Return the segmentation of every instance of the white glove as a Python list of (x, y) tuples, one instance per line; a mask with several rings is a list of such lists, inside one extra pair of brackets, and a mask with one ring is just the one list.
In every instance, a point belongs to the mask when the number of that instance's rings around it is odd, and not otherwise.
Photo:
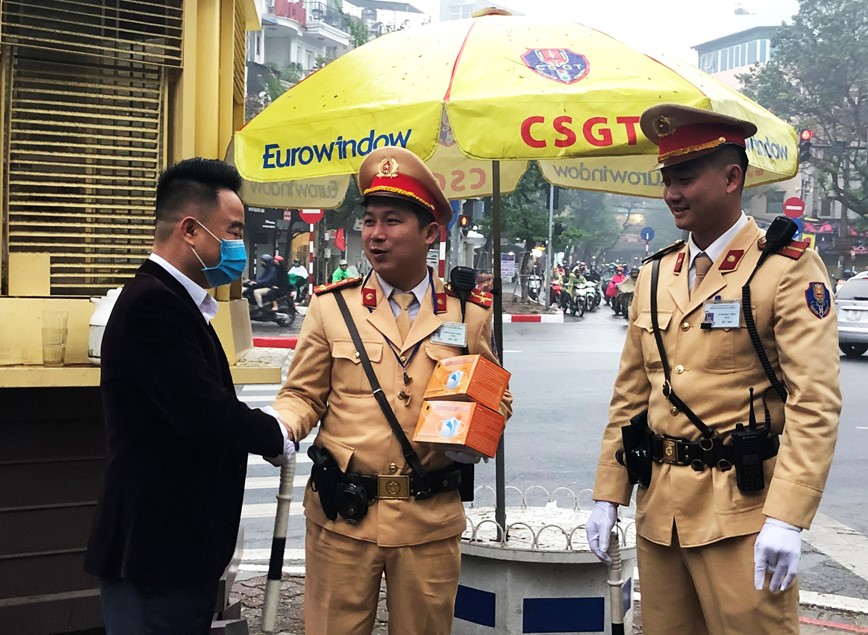
[(262, 412), (270, 415), (275, 418), (283, 437), (283, 453), (274, 457), (262, 457), (268, 462), (276, 467), (281, 467), (288, 464), (290, 460), (298, 449), (298, 444), (290, 436), (277, 411), (270, 406), (261, 407)]
[(618, 505), (607, 501), (594, 501), (594, 507), (586, 524), (586, 535), (590, 549), (598, 558), (607, 565), (611, 564), (611, 559), (607, 552), (609, 545), (611, 532), (617, 520), (617, 511)]
[(467, 464), (476, 464), (483, 458), (487, 464), (489, 458), (484, 457), (480, 454), (471, 452), (465, 452), (457, 450), (446, 450), (444, 453), (446, 457), (455, 462)]
[(754, 549), (755, 569), (755, 586), (758, 591), (763, 589), (767, 570), (771, 571), (772, 576), (768, 589), (773, 592), (782, 591), (789, 587), (797, 574), (801, 552), (801, 528), (773, 518), (767, 518), (757, 538)]

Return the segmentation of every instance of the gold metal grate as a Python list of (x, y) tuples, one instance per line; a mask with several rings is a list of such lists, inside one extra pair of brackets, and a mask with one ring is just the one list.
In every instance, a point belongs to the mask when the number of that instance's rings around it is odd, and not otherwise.
[(242, 3), (238, 2), (235, 6), (234, 25), (233, 33), (234, 47), (233, 51), (234, 61), (233, 84), (233, 96), (235, 103), (244, 104), (246, 91), (245, 83), (246, 67), (246, 33), (244, 16), (242, 8)]
[(88, 65), (27, 57), (20, 48), (11, 63), (5, 174), (7, 189), (8, 248), (12, 252), (47, 252), (51, 254), (51, 295), (93, 295), (124, 283), (148, 254), (152, 243), (154, 185), (163, 164), (163, 121), (164, 70), (158, 67), (107, 62)]
[(0, 39), (7, 45), (61, 52), (65, 55), (78, 54), (162, 66), (181, 67), (182, 13), (182, 0), (3, 0), (0, 15)]
[(10, 252), (49, 252), (51, 259), (51, 295), (93, 295), (124, 283), (148, 253), (152, 244), (154, 184), (164, 164), (166, 72), (182, 65), (183, 0), (0, 0), (0, 41), (4, 63), (2, 93), (5, 112), (2, 134), (3, 227), (5, 248)]

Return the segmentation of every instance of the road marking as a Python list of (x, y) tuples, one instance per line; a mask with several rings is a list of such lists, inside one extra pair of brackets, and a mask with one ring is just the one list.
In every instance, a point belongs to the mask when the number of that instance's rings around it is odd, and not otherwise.
[[(253, 518), (274, 518), (276, 514), (277, 503), (255, 503), (253, 504), (246, 504), (242, 505), (241, 516), (242, 519)], [(289, 516), (303, 516), (304, 512), (301, 504), (290, 505)]]
[[(275, 491), (279, 488), (280, 480), (278, 475), (273, 477), (250, 477), (246, 479), (245, 486), (245, 490), (256, 489), (274, 489)], [(295, 475), (293, 482), (293, 487), (306, 487), (308, 479), (308, 475)]]
[(864, 599), (821, 593), (800, 590), (800, 604), (813, 607), (835, 611), (850, 612), (864, 614), (868, 614), (868, 600)]
[[(260, 456), (256, 455), (248, 455), (248, 466), (269, 465), (272, 465)], [(296, 460), (297, 464), (311, 464), (312, 462), (310, 458), (303, 452), (296, 454)]]
[[(252, 572), (267, 573), (270, 565), (248, 564), (241, 563), (238, 568), (238, 572)], [(305, 566), (282, 566), (282, 573), (293, 576), (305, 576)]]
[(864, 580), (868, 581), (868, 537), (822, 513), (817, 513), (810, 529), (803, 532), (803, 539), (814, 548), (835, 561), (840, 565)]
[(856, 429), (859, 430), (868, 430), (868, 427), (861, 426), (857, 426)]
[[(270, 562), (271, 554), (271, 549), (246, 549), (245, 547), (242, 560), (243, 563), (251, 563), (259, 561)], [(291, 549), (284, 549), (284, 556), (283, 561), (296, 563), (305, 561), (305, 551), (303, 548), (299, 549)]]
[(254, 392), (270, 390), (276, 393), (282, 386), (282, 384), (272, 383), (274, 384), (248, 384), (241, 386), (241, 392)]

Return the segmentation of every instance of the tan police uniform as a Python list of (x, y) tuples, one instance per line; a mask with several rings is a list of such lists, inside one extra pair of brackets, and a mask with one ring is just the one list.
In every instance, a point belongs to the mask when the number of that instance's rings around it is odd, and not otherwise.
[[(286, 382), (274, 404), (296, 439), (304, 439), (320, 421), (315, 444), (330, 450), (342, 470), (368, 475), (411, 474), (398, 441), (377, 403), (334, 295), (343, 295), (378, 379), (407, 438), (412, 439), (423, 402), (423, 393), (438, 360), (463, 354), (462, 348), (431, 340), (443, 323), (462, 323), (460, 299), (448, 291), (443, 281), (431, 272), (430, 284), (406, 337), (402, 340), (392, 309), (376, 275), (336, 283), (319, 289), (307, 312)], [(307, 635), (369, 635), (373, 626), (382, 572), (386, 574), (390, 632), (399, 635), (447, 635), (451, 630), (460, 564), (458, 540), (466, 525), (458, 490), (439, 493), (427, 500), (376, 499), (360, 522), (350, 525), (340, 517), (330, 521), (323, 512), (318, 495), (308, 484), (303, 502), (307, 519), (305, 613)], [(499, 363), (491, 347), (491, 295), (474, 289), (466, 306), (466, 339), (470, 352)], [(424, 467), (430, 472), (453, 465), (445, 455), (426, 446), (413, 444)], [(415, 159), (394, 148), (398, 170), (408, 169)], [(502, 411), (510, 415), (511, 396), (505, 394)], [(401, 188), (416, 187), (406, 180), (395, 180)], [(398, 397), (404, 391), (410, 401)], [(411, 380), (405, 385), (404, 372)]]
[[(756, 592), (753, 586), (753, 543), (767, 516), (807, 529), (817, 509), (832, 460), (841, 405), (836, 321), (824, 266), (817, 253), (796, 241), (767, 259), (751, 282), (751, 309), (763, 345), (776, 375), (782, 380), (789, 394), (786, 405), (769, 389), (767, 402), (774, 432), (782, 435), (779, 454), (764, 462), (766, 489), (746, 494), (737, 488), (735, 471), (706, 467), (699, 472), (687, 465), (653, 464), (650, 488), (638, 488), (636, 515), (645, 633), (797, 633), (798, 588), (795, 584), (782, 593)], [(737, 423), (748, 423), (750, 387), (754, 388), (757, 419), (763, 424), (763, 393), (770, 387), (741, 317), (739, 328), (701, 328), (708, 301), (736, 301), (742, 298), (742, 288), (762, 253), (763, 233), (751, 218), (729, 243), (696, 290), (688, 291), (689, 252), (686, 244), (659, 258), (658, 319), (675, 393), (727, 444)], [(650, 428), (658, 435), (700, 440), (700, 431), (663, 396), (664, 373), (651, 322), (651, 264), (640, 272), (596, 477), (593, 499), (628, 505), (632, 490), (625, 470), (614, 457), (621, 444), (621, 429), (633, 415), (647, 409)], [(716, 606), (710, 613), (727, 615), (720, 624), (701, 614), (696, 595), (703, 606)]]

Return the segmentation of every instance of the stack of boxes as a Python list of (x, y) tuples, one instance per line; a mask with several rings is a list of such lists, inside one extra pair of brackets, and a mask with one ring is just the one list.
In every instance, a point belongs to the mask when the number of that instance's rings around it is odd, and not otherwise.
[(440, 360), (435, 368), (425, 392), (423, 405), (413, 438), (416, 442), (434, 444), (441, 450), (453, 449), (464, 451), (471, 450), (489, 457), (494, 457), (505, 425), (505, 415), (500, 412), (501, 403), (511, 374), (497, 364), (479, 355), (466, 355)]

